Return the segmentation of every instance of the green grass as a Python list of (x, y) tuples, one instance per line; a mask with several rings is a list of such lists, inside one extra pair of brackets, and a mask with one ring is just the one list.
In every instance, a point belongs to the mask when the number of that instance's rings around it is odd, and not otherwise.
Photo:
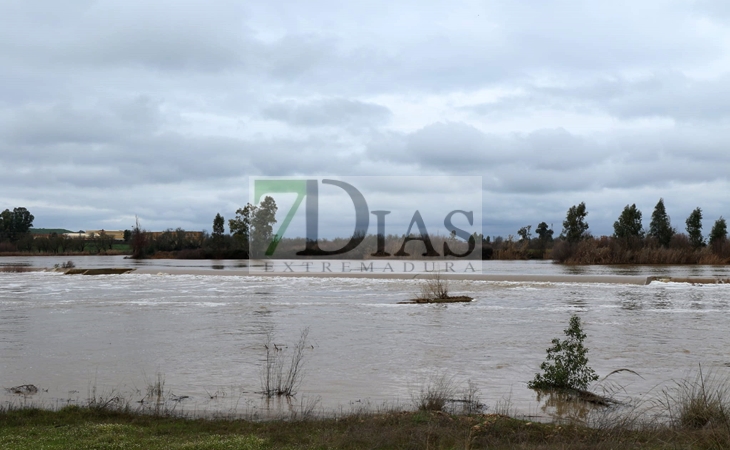
[(581, 449), (585, 448), (612, 449), (674, 449), (678, 448), (699, 449), (722, 448), (729, 441), (721, 440), (707, 430), (678, 430), (668, 427), (647, 427), (637, 430), (606, 426), (598, 429), (571, 425), (533, 423), (498, 415), (454, 415), (429, 411), (353, 414), (339, 418), (265, 421), (189, 419), (144, 415), (93, 408), (68, 407), (55, 412), (35, 409), (0, 411), (0, 448), (23, 449), (310, 449), (509, 449)]
[(105, 411), (75, 407), (69, 407), (56, 412), (32, 409), (13, 411), (0, 415), (0, 448), (29, 449), (118, 449), (133, 448), (156, 449), (258, 449), (270, 448), (264, 440), (235, 426), (235, 422), (219, 421), (187, 420), (178, 418), (166, 418)]

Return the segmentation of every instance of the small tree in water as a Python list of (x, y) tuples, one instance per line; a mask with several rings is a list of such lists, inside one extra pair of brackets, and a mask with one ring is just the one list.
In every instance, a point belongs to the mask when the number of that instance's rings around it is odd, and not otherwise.
[(527, 384), (530, 389), (572, 389), (585, 390), (591, 382), (595, 381), (599, 378), (593, 369), (588, 366), (587, 349), (582, 345), (586, 335), (582, 329), (579, 316), (573, 315), (568, 328), (563, 331), (568, 338), (562, 341), (557, 338), (552, 340), (553, 347), (547, 349), (547, 358), (541, 365), (542, 374), (536, 374), (534, 379)]

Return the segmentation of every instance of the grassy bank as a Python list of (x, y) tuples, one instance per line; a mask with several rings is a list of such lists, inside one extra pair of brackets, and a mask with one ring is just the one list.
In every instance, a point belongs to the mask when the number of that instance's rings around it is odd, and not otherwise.
[(367, 406), (344, 413), (315, 413), (316, 405), (289, 396), (290, 406), (276, 419), (261, 420), (259, 415), (229, 415), (200, 417), (176, 408), (171, 394), (165, 394), (162, 374), (148, 387), (143, 402), (117, 396), (99, 397), (93, 389), (85, 406), (67, 406), (55, 411), (26, 406), (25, 400), (39, 390), (33, 385), (23, 385), (8, 390), (23, 395), (23, 405), (0, 408), (0, 449), (118, 449), (133, 448), (156, 449), (511, 449), (730, 449), (730, 383), (726, 377), (703, 374), (701, 367), (695, 376), (677, 382), (635, 403), (606, 402), (601, 406), (565, 390), (537, 391), (549, 397), (545, 404), (564, 411), (559, 422), (543, 423), (511, 417), (512, 409), (509, 400), (487, 407), (479, 402), (478, 390), (470, 383), (462, 389), (444, 374), (433, 378), (412, 396), (413, 405), (375, 408)]
[(33, 409), (0, 412), (0, 448), (27, 449), (79, 449), (83, 448), (106, 449), (135, 448), (158, 449), (365, 449), (382, 448), (405, 449), (512, 449), (580, 449), (587, 448), (610, 449), (675, 449), (679, 448), (717, 449), (730, 447), (729, 431), (714, 427), (686, 428), (642, 426), (637, 428), (628, 427), (625, 422), (606, 423), (596, 427), (536, 423), (496, 414), (458, 416), (430, 411), (353, 414), (337, 418), (266, 421), (262, 422), (220, 419), (210, 420), (153, 416), (91, 408), (67, 407), (55, 412)]

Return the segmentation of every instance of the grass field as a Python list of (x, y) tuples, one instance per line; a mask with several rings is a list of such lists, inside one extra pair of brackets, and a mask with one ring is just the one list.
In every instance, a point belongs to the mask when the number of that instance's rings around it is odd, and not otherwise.
[(642, 426), (632, 430), (623, 422), (591, 428), (577, 425), (545, 424), (520, 420), (497, 414), (451, 415), (438, 411), (422, 411), (352, 414), (337, 418), (263, 421), (190, 419), (138, 414), (72, 406), (54, 412), (35, 409), (10, 410), (0, 413), (0, 449), (116, 449), (136, 448), (149, 449), (498, 449), (637, 449), (721, 449), (730, 447), (729, 430), (711, 427), (693, 428), (676, 428), (668, 426)]

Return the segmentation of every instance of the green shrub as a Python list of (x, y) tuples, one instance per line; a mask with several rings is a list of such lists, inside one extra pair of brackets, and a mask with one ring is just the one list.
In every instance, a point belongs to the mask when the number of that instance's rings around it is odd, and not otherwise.
[(530, 389), (574, 389), (585, 390), (590, 383), (598, 379), (598, 375), (588, 366), (587, 349), (582, 345), (586, 335), (582, 329), (579, 316), (573, 315), (570, 319), (569, 327), (563, 331), (567, 338), (562, 341), (557, 338), (552, 340), (553, 347), (547, 349), (547, 357), (540, 367), (542, 374), (536, 374), (534, 379), (527, 384)]

